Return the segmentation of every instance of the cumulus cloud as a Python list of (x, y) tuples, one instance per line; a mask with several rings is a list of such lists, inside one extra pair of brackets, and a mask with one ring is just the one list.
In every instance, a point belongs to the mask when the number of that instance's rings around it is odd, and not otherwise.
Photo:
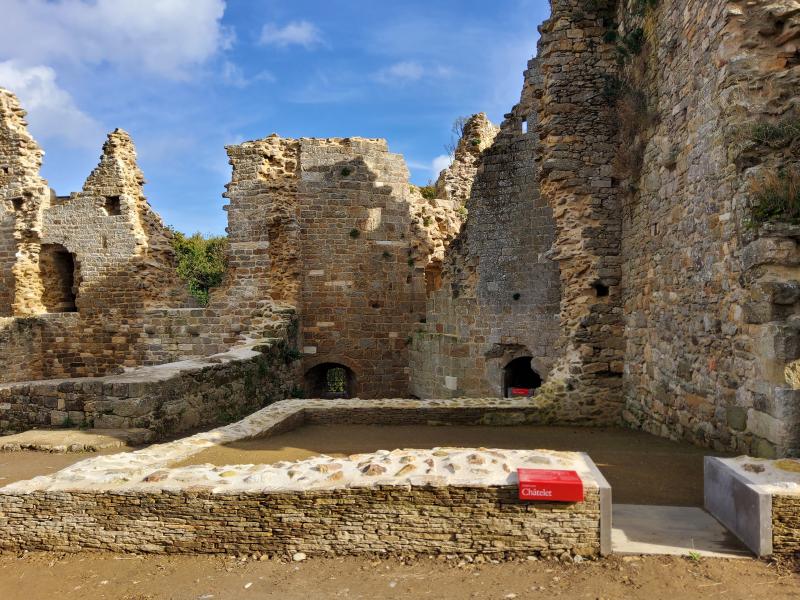
[(283, 48), (293, 45), (298, 45), (309, 49), (322, 43), (321, 31), (313, 24), (304, 20), (302, 21), (293, 21), (282, 27), (274, 23), (268, 23), (263, 26), (259, 40), (259, 43), (263, 45), (271, 45)]
[(450, 167), (453, 161), (453, 157), (449, 155), (440, 155), (433, 159), (431, 167), (432, 172), (437, 175), (442, 171)]
[(375, 74), (375, 79), (381, 83), (389, 85), (395, 84), (398, 85), (420, 81), (424, 78), (443, 78), (451, 75), (450, 69), (439, 65), (427, 66), (415, 61), (402, 61), (393, 64), (379, 71)]
[(233, 35), (221, 24), (226, 0), (151, 0), (145, 3), (140, 0), (3, 0), (3, 18), (0, 22), (0, 56), (11, 57), (27, 65), (86, 64), (90, 65), (107, 64), (140, 70), (174, 79), (187, 78), (187, 69), (203, 63), (231, 44)]
[(78, 108), (72, 96), (57, 84), (55, 70), (45, 66), (24, 67), (13, 61), (0, 62), (0, 86), (11, 90), (18, 96), (23, 106), (28, 112), (28, 118), (33, 135), (40, 138), (60, 138), (75, 147), (96, 147), (103, 136), (102, 128), (97, 122)]

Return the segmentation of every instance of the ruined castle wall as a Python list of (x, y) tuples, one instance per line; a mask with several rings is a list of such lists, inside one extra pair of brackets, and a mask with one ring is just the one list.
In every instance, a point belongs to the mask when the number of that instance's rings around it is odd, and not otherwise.
[[(239, 347), (224, 353), (203, 358), (160, 366), (143, 367), (124, 374), (96, 377), (0, 384), (0, 432), (17, 431), (41, 427), (79, 426), (99, 428), (141, 428), (150, 430), (159, 437), (205, 426), (229, 422), (288, 396), (295, 380), (292, 362), (287, 359), (285, 342), (258, 345), (253, 348)], [(33, 348), (28, 356), (35, 361), (37, 351)], [(22, 332), (24, 339), (33, 339), (29, 332)]]
[(227, 148), (233, 173), (225, 195), (231, 203), (227, 206), (229, 246), (224, 283), (211, 292), (209, 310), (225, 344), (250, 335), (260, 336), (285, 324), (284, 311), (292, 312), (298, 292), (298, 258), (297, 193), (299, 162), (299, 142), (273, 136)]
[(617, 422), (622, 408), (623, 332), (620, 304), (620, 238), (621, 226), (618, 193), (611, 175), (616, 133), (610, 107), (603, 93), (616, 62), (614, 49), (607, 41), (602, 21), (580, 0), (551, 0), (552, 17), (541, 26), (537, 60), (542, 78), (539, 95), (539, 118), (536, 128), (541, 141), (539, 177), (541, 195), (553, 212), (556, 234), (549, 257), (559, 265), (561, 289), (560, 304), (560, 355), (542, 392), (542, 399), (571, 414), (573, 421), (599, 424)]
[(298, 214), (301, 244), (302, 270), (298, 309), (300, 317), (300, 346), (306, 355), (302, 361), (305, 371), (323, 363), (337, 363), (351, 369), (356, 380), (354, 393), (365, 398), (404, 396), (408, 393), (408, 339), (424, 314), (425, 287), (424, 266), (417, 265), (412, 245), (411, 218), (412, 211), (407, 169), (401, 156), (389, 153), (385, 141), (360, 139), (314, 140), (300, 140), (301, 173), (298, 197)]
[(797, 392), (784, 376), (784, 367), (800, 357), (792, 315), (797, 313), (798, 249), (796, 231), (767, 227), (757, 232), (748, 227), (749, 183), (760, 172), (785, 164), (784, 150), (754, 147), (746, 133), (754, 122), (781, 118), (796, 100), (800, 72), (797, 57), (800, 23), (792, 23), (789, 3), (683, 0), (649, 9), (641, 20), (624, 23), (628, 29), (641, 25), (648, 39), (641, 56), (622, 73), (633, 78), (630, 69), (645, 69), (644, 90), (654, 115), (645, 117), (651, 125), (640, 132), (646, 142), (641, 175), (632, 181), (636, 193), (626, 194), (623, 206), (623, 275), (626, 351), (624, 421), (658, 435), (685, 439), (718, 449), (766, 456), (800, 453), (800, 415)]
[[(418, 327), (411, 356), (412, 394), (421, 397), (500, 397), (504, 395), (503, 369), (512, 359), (528, 356), (533, 357), (533, 368), (545, 379), (557, 355), (559, 294), (558, 267), (544, 256), (553, 242), (554, 230), (552, 213), (538, 193), (536, 158), (538, 141), (533, 125), (525, 132), (524, 125), (536, 123), (536, 104), (533, 92), (537, 72), (533, 61), (525, 76), (526, 83), (520, 104), (508, 116), (494, 142), (479, 155), (475, 177), (467, 203), (468, 215), (466, 225), (447, 251), (441, 288), (433, 292), (428, 301), (426, 323)], [(470, 139), (464, 139), (459, 146), (460, 150), (471, 148)]]
[(47, 183), (39, 174), (44, 153), (28, 132), (24, 111), (15, 96), (6, 90), (0, 89), (0, 316), (27, 315), (43, 311), (41, 300), (42, 289), (38, 277), (39, 236), (41, 232), (41, 213), (50, 203), (50, 192)]
[[(201, 343), (189, 350), (184, 328), (144, 327), (146, 312), (156, 307), (177, 309), (190, 304), (186, 285), (175, 276), (175, 258), (171, 246), (171, 235), (146, 201), (143, 191), (144, 178), (136, 163), (136, 152), (128, 134), (118, 129), (108, 136), (98, 167), (90, 174), (82, 191), (67, 197), (56, 197), (39, 174), (43, 152), (27, 132), (24, 113), (12, 93), (0, 89), (0, 284), (0, 316), (27, 318), (20, 323), (4, 322), (0, 325), (0, 341), (5, 369), (0, 372), (0, 381), (101, 375), (121, 367), (196, 355), (210, 345)], [(30, 331), (30, 339), (24, 339), (20, 331)], [(16, 360), (21, 355), (29, 360)]]

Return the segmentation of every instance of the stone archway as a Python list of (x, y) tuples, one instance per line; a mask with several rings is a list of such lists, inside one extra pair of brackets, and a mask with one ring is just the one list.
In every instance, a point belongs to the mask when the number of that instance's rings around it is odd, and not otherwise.
[(333, 362), (323, 362), (306, 371), (304, 378), (304, 385), (306, 396), (312, 398), (351, 398), (356, 396), (357, 388), (357, 382), (355, 374), (352, 369), (342, 364)]
[(539, 388), (542, 384), (542, 376), (534, 370), (532, 366), (533, 357), (529, 356), (522, 356), (514, 359), (507, 363), (503, 370), (503, 395), (507, 397), (532, 395), (533, 391)]

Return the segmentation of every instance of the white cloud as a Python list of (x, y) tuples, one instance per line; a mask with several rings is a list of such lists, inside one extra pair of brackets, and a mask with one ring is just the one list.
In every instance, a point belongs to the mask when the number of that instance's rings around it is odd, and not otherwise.
[(375, 79), (381, 83), (389, 85), (401, 85), (419, 81), (425, 78), (442, 78), (449, 77), (452, 73), (450, 69), (439, 65), (427, 66), (415, 61), (402, 61), (393, 64), (379, 71), (374, 75)]
[(451, 166), (453, 160), (452, 156), (448, 155), (440, 155), (433, 159), (431, 167), (431, 170), (438, 176), (439, 173), (445, 169)]
[(12, 57), (27, 65), (48, 64), (109, 64), (140, 70), (174, 79), (185, 79), (189, 68), (203, 63), (231, 44), (231, 34), (221, 23), (226, 0), (93, 0), (3, 0), (3, 17), (0, 21), (0, 56)]
[(75, 147), (98, 147), (103, 137), (103, 130), (97, 122), (79, 109), (71, 95), (57, 84), (55, 71), (51, 68), (44, 66), (22, 67), (14, 61), (0, 62), (0, 86), (11, 90), (18, 96), (23, 106), (28, 112), (28, 119), (34, 136), (40, 138), (60, 138)]
[(272, 45), (283, 48), (293, 45), (299, 45), (308, 49), (313, 47), (322, 43), (321, 33), (315, 25), (307, 21), (293, 21), (282, 27), (274, 23), (268, 23), (263, 26), (259, 40), (259, 43), (263, 45)]
[(231, 86), (239, 88), (245, 88), (256, 82), (261, 81), (274, 82), (276, 79), (274, 75), (267, 71), (262, 71), (252, 76), (248, 77), (238, 65), (229, 61), (225, 61), (222, 66), (221, 76), (224, 83)]

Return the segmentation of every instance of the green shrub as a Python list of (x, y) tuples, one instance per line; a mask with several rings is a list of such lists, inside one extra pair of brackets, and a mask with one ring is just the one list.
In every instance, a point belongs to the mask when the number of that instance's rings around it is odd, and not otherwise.
[(424, 198), (428, 200), (432, 200), (437, 198), (437, 191), (435, 185), (430, 184), (425, 186), (419, 187), (419, 191)]
[(767, 173), (753, 182), (750, 189), (752, 201), (750, 219), (750, 225), (755, 226), (769, 222), (779, 222), (795, 224), (800, 224), (800, 171), (796, 168)]
[(202, 306), (206, 306), (208, 302), (210, 289), (221, 284), (224, 275), (228, 242), (227, 237), (223, 236), (210, 236), (206, 237), (199, 233), (188, 236), (180, 232), (173, 230), (172, 245), (176, 255), (178, 275), (186, 281), (190, 292)]

